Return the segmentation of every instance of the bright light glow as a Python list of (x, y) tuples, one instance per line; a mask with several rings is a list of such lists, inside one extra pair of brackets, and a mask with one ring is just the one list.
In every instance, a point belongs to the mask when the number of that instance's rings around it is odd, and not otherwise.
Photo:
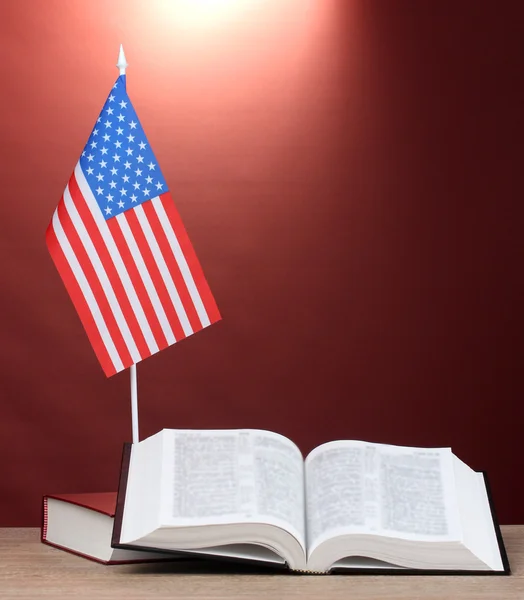
[(162, 20), (167, 20), (173, 25), (183, 28), (201, 28), (206, 29), (210, 27), (215, 27), (235, 18), (246, 9), (252, 8), (254, 4), (259, 4), (256, 0), (165, 0), (152, 4), (151, 7), (156, 7)]

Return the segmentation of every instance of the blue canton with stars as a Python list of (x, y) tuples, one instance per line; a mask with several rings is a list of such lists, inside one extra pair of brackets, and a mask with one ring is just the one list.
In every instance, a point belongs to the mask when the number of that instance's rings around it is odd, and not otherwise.
[(106, 220), (126, 211), (148, 200), (168, 191), (167, 185), (126, 91), (126, 82), (125, 75), (121, 75), (117, 80), (103, 108), (80, 158), (80, 164), (94, 196)]

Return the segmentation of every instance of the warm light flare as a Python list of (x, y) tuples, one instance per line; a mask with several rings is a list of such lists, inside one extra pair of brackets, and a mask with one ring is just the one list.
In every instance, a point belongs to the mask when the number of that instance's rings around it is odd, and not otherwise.
[(164, 0), (154, 4), (160, 17), (164, 20), (168, 20), (173, 24), (183, 28), (202, 28), (215, 27), (235, 18), (241, 13), (252, 8), (255, 5), (260, 4), (260, 0)]

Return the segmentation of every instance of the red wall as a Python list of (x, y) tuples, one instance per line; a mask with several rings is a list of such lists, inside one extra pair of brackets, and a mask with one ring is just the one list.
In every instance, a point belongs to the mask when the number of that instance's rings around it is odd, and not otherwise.
[(129, 384), (127, 372), (106, 380), (44, 245), (44, 231), (117, 72), (114, 66), (121, 41), (129, 61), (128, 90), (164, 172), (223, 315), (222, 322), (138, 365), (141, 435), (147, 436), (165, 427), (255, 427), (276, 430), (294, 439), (305, 452), (327, 439), (346, 438), (412, 445), (450, 445), (471, 467), (488, 470), (502, 523), (523, 522), (523, 286), (522, 267), (523, 11), (521, 2), (370, 0), (209, 0), (193, 1), (12, 0), (0, 2), (0, 164), (1, 282), (0, 525), (38, 525), (42, 493), (115, 489), (122, 443), (130, 438)]

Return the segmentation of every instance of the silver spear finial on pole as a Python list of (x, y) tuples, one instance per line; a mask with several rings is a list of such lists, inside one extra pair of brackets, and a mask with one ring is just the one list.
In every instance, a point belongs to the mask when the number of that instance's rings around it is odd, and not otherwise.
[(128, 64), (126, 60), (122, 44), (121, 43), (119, 52), (118, 61), (116, 65), (119, 69), (120, 71), (120, 75), (125, 75), (126, 73), (126, 68)]

